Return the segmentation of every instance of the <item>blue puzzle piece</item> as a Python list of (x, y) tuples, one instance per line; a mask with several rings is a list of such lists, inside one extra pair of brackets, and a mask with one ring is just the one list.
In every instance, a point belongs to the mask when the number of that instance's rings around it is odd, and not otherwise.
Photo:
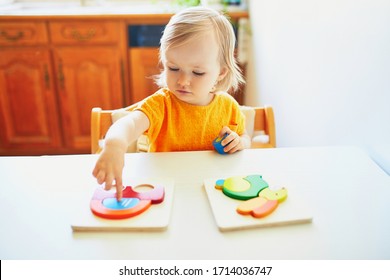
[(224, 147), (221, 143), (228, 135), (228, 133), (226, 133), (222, 136), (224, 137), (217, 137), (212, 143), (216, 151), (221, 154), (226, 154), (225, 150), (224, 152)]
[(129, 209), (134, 207), (139, 203), (140, 199), (136, 198), (122, 198), (122, 200), (118, 202), (116, 198), (107, 198), (103, 200), (102, 204), (106, 207), (113, 210), (120, 210)]

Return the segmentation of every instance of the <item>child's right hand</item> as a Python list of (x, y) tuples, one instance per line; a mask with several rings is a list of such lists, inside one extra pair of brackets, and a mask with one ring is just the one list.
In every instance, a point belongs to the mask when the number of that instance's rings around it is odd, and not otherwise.
[(105, 147), (99, 157), (92, 174), (97, 180), (98, 184), (105, 184), (104, 187), (105, 190), (110, 190), (114, 185), (116, 188), (116, 196), (118, 201), (120, 201), (122, 197), (123, 186), (122, 179), (122, 173), (124, 165), (124, 154), (123, 149), (113, 146)]
[(136, 110), (115, 122), (109, 129), (105, 138), (105, 144), (102, 153), (101, 153), (93, 171), (93, 175), (97, 180), (99, 184), (105, 184), (105, 190), (110, 190), (114, 185), (116, 188), (116, 194), (118, 201), (122, 198), (123, 185), (122, 180), (122, 174), (124, 166), (124, 158), (128, 145), (134, 141), (149, 128), (150, 124), (148, 117), (142, 112)]

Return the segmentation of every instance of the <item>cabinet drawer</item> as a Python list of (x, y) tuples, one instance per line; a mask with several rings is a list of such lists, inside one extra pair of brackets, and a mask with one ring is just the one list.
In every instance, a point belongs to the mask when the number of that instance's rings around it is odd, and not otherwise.
[(70, 21), (65, 22), (50, 22), (50, 31), (52, 42), (56, 44), (71, 44), (80, 43), (84, 44), (93, 43), (117, 43), (119, 39), (120, 35), (120, 23), (116, 22), (87, 21), (80, 22)]
[(44, 44), (48, 42), (47, 32), (45, 23), (41, 22), (6, 22), (4, 23), (0, 23), (0, 45), (5, 46), (9, 46), (16, 45), (20, 46), (27, 45), (35, 45)]

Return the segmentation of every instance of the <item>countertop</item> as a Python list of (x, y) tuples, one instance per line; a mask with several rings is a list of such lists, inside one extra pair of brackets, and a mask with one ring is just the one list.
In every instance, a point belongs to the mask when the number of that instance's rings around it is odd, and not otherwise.
[[(141, 2), (119, 2), (109, 3), (105, 2), (101, 4), (83, 6), (79, 2), (61, 3), (44, 2), (24, 3), (16, 3), (18, 2), (2, 5), (0, 5), (0, 16), (50, 16), (55, 15), (59, 16), (74, 15), (131, 15), (154, 14), (173, 14), (183, 7), (175, 5), (173, 5), (163, 1), (145, 1)], [(232, 6), (227, 8), (227, 13), (248, 13), (244, 6)], [(209, 7), (223, 10), (222, 5), (213, 5)]]

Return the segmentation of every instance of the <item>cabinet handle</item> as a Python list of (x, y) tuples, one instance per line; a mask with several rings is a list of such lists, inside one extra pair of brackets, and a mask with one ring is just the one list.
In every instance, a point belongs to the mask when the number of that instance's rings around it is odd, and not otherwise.
[(7, 31), (0, 31), (0, 37), (1, 37), (8, 41), (13, 42), (17, 41), (23, 38), (24, 36), (24, 32), (22, 31), (17, 32), (15, 35), (11, 35), (6, 32)]
[(46, 88), (46, 89), (50, 89), (50, 77), (47, 64), (45, 64), (44, 67), (44, 80)]
[(94, 29), (89, 29), (86, 34), (82, 34), (78, 31), (74, 29), (71, 33), (72, 38), (78, 41), (85, 41), (89, 40), (95, 36), (96, 32), (96, 30)]
[(65, 77), (64, 77), (62, 61), (60, 60), (58, 68), (58, 74), (59, 88), (62, 90), (64, 90), (65, 86)]

